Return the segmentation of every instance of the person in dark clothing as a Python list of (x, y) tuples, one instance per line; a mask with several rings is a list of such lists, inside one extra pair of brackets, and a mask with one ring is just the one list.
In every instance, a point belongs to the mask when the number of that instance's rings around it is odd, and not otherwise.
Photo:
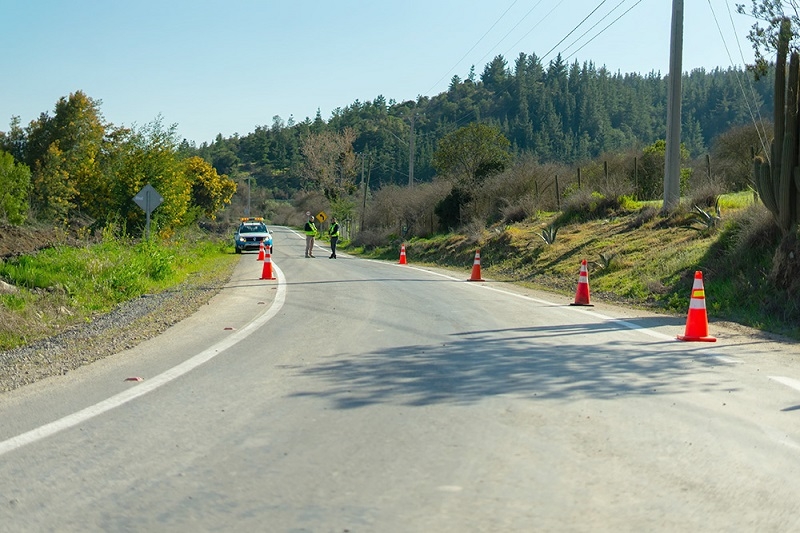
[(336, 248), (339, 238), (339, 225), (337, 221), (336, 217), (332, 217), (332, 221), (328, 233), (330, 238), (331, 254), (329, 258), (336, 259)]

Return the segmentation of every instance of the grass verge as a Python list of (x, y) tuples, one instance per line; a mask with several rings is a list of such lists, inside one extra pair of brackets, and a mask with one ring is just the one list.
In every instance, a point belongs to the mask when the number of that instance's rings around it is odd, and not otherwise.
[[(468, 274), (473, 262), (475, 250), (481, 249), (482, 276), (561, 294), (570, 299), (575, 294), (581, 259), (588, 261), (592, 297), (603, 301), (676, 315), (686, 315), (695, 271), (703, 272), (708, 319), (729, 321), (800, 340), (800, 301), (775, 288), (769, 281), (772, 257), (781, 237), (767, 210), (759, 204), (753, 204), (750, 193), (723, 198), (722, 218), (718, 226), (699, 229), (691, 224), (691, 211), (687, 208), (667, 216), (660, 215), (656, 207), (627, 202), (591, 216), (566, 214), (541, 214), (535, 219), (512, 225), (489, 228), (480, 235), (439, 235), (426, 239), (412, 239), (406, 242), (407, 260), (412, 263), (461, 268)], [(350, 248), (348, 252), (389, 260), (398, 260), (400, 242), (370, 250)], [(554, 225), (559, 227), (555, 241), (548, 244), (541, 237), (542, 230)]]
[(223, 270), (231, 270), (237, 259), (229, 243), (207, 236), (187, 233), (168, 240), (154, 240), (136, 243), (127, 239), (107, 238), (101, 243), (77, 247), (59, 246), (43, 250), (34, 255), (22, 256), (0, 262), (0, 279), (14, 287), (13, 291), (0, 294), (0, 350), (6, 350), (51, 336), (82, 322), (90, 322), (96, 315), (108, 312), (120, 303), (147, 294), (154, 294), (187, 284), (202, 284), (203, 279), (213, 277)]

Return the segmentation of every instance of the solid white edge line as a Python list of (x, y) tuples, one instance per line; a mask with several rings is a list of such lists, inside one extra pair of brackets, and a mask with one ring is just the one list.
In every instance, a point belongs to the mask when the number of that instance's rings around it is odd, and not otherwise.
[[(621, 319), (608, 316), (579, 307), (568, 307), (599, 319), (617, 323), (627, 328), (658, 339), (665, 340), (673, 340), (675, 337), (652, 330)], [(558, 306), (562, 305), (553, 302), (516, 293), (477, 283), (466, 285), (496, 292), (545, 305)], [(455, 281), (465, 281), (465, 280), (422, 268), (405, 265), (396, 265), (388, 263), (393, 266), (399, 266), (431, 274)], [(372, 261), (386, 264), (385, 262), (370, 260)]]
[(278, 280), (278, 288), (274, 300), (268, 309), (232, 335), (181, 363), (138, 385), (100, 402), (47, 424), (0, 442), (0, 456), (53, 435), (63, 430), (68, 429), (153, 391), (198, 367), (244, 339), (253, 333), (276, 315), (285, 303), (286, 289), (286, 282), (281, 270), (273, 263)]
[[(571, 309), (594, 317), (603, 320), (616, 323), (631, 330), (660, 340), (676, 340), (676, 337), (659, 332), (633, 323), (622, 319), (612, 317), (593, 311), (589, 310), (584, 307), (572, 307), (541, 299), (515, 293), (492, 287), (478, 283), (469, 283), (463, 279), (454, 277), (422, 268), (405, 265), (393, 264), (375, 260), (369, 260), (376, 262), (393, 266), (407, 268), (431, 274), (455, 281), (464, 281), (468, 286), (493, 291), (504, 294), (545, 305), (560, 307), (562, 306), (566, 309)], [(721, 362), (731, 364), (738, 364), (742, 361), (731, 357), (711, 353), (703, 354), (715, 358)]]
[(795, 379), (781, 376), (768, 376), (768, 378), (800, 392), (800, 380)]

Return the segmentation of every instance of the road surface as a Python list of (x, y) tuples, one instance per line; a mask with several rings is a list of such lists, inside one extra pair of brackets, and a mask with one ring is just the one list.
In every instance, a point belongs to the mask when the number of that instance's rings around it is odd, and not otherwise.
[(244, 254), (231, 282), (207, 306), (160, 337), (75, 372), (0, 396), (0, 531), (254, 531), (287, 532), (646, 531), (800, 531), (800, 363), (797, 347), (709, 326), (718, 343), (677, 342), (686, 320), (613, 307), (573, 307), (564, 297), (535, 293), (505, 283), (465, 281), (470, 275), (404, 265), (358, 259), (342, 253), (333, 261), (321, 247), (314, 258), (303, 258), (304, 237), (286, 228), (276, 228), (273, 264), (277, 280), (261, 280), (262, 266), (253, 254)]

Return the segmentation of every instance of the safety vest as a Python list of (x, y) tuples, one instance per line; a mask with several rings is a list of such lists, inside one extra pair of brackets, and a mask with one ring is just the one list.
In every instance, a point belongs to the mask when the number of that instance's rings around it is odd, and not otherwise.
[(311, 221), (307, 221), (304, 230), (306, 235), (311, 236), (315, 236), (317, 232), (317, 230), (313, 222)]
[(338, 223), (334, 223), (329, 229), (329, 236), (332, 237), (339, 237), (339, 225)]

